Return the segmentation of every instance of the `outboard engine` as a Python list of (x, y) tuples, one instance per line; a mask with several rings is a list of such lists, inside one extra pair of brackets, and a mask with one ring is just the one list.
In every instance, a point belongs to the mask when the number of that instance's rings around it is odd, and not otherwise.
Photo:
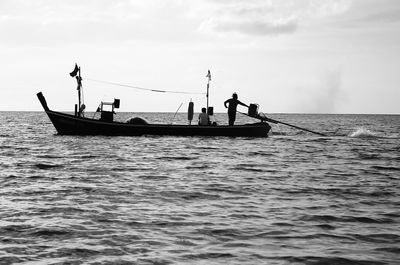
[(258, 111), (259, 105), (257, 104), (250, 104), (248, 110), (248, 114), (250, 117), (254, 117), (258, 116)]

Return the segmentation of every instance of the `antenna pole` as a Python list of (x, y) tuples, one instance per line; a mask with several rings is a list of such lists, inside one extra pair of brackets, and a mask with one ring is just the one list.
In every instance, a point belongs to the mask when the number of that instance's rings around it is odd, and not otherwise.
[(207, 100), (207, 109), (208, 111), (209, 103), (209, 82), (207, 85), (207, 96), (206, 94)]
[(208, 73), (206, 77), (208, 78), (207, 89), (206, 98), (207, 96), (207, 111), (208, 113), (209, 103), (209, 89), (211, 78), (211, 74), (209, 69), (208, 72)]
[(76, 77), (78, 86), (77, 88), (78, 92), (78, 117), (82, 116), (81, 115), (81, 89), (82, 85), (81, 80), (82, 80), (81, 75), (81, 70), (79, 66), (78, 71), (78, 76)]

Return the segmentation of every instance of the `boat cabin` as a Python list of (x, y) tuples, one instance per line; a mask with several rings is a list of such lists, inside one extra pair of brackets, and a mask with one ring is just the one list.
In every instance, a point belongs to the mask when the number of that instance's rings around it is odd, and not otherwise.
[(113, 116), (115, 113), (114, 109), (116, 109), (120, 107), (120, 99), (114, 99), (114, 102), (101, 102), (99, 108), (98, 106), (97, 112), (99, 112), (101, 113), (100, 120), (103, 121), (109, 122), (113, 122)]

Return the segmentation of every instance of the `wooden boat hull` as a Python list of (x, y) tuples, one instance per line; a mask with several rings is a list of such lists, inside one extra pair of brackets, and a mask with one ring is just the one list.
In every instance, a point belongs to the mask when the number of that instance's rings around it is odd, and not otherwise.
[(118, 122), (109, 122), (81, 117), (64, 113), (52, 111), (46, 106), (48, 105), (41, 94), (42, 98), (38, 95), (43, 107), (59, 135), (99, 135), (122, 136), (158, 135), (193, 136), (219, 136), (242, 137), (267, 137), (268, 133), (271, 128), (268, 123), (264, 122), (249, 124), (229, 126), (225, 125), (219, 126), (180, 125), (154, 124), (141, 125)]

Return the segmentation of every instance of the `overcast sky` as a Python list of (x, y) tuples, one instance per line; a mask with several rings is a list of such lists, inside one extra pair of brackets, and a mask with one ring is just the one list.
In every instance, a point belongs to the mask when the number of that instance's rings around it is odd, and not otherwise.
[(206, 92), (207, 70), (211, 69), (210, 104), (219, 112), (225, 111), (222, 103), (236, 91), (244, 103), (259, 103), (261, 111), (268, 113), (400, 113), (400, 0), (139, 0), (0, 0), (0, 96), (2, 100), (0, 110), (42, 110), (35, 94), (42, 90), (51, 109), (72, 111), (77, 100), (76, 83), (68, 74), (77, 62), (81, 67), (84, 84), (84, 96), (88, 111), (95, 110), (101, 100), (121, 99), (121, 111), (175, 111), (182, 102), (184, 112), (190, 99), (194, 100), (196, 113), (207, 103), (204, 95), (171, 94), (150, 92), (100, 83), (88, 79), (95, 79), (153, 89), (193, 92)]

